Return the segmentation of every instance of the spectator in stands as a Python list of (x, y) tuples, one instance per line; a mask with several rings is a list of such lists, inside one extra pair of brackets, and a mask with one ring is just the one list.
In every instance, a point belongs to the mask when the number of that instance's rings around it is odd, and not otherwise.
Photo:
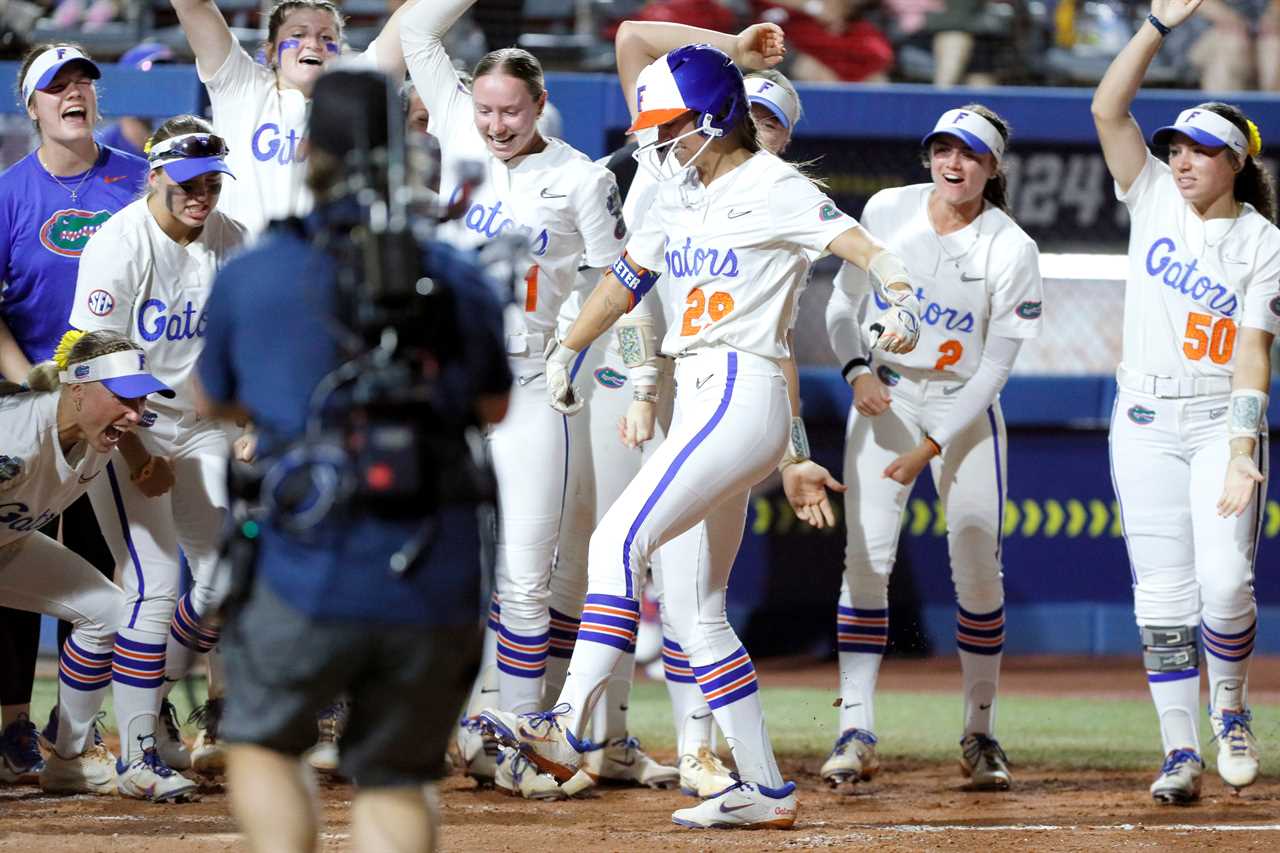
[(1201, 72), (1201, 88), (1207, 91), (1237, 91), (1254, 88), (1270, 91), (1280, 91), (1280, 0), (1205, 0), (1198, 16), (1190, 23), (1197, 26), (1198, 36), (1190, 50), (1190, 60)]
[(831, 82), (886, 82), (894, 60), (892, 45), (882, 31), (866, 17), (866, 13), (878, 4), (878, 0), (753, 0), (753, 9), (760, 19), (776, 23), (784, 29), (790, 49), (784, 71), (793, 79), (804, 81)]
[(1024, 6), (1017, 0), (946, 0), (944, 9), (926, 16), (925, 32), (930, 34), (935, 65), (933, 82), (936, 87), (949, 87), (959, 85), (982, 86), (997, 86), (1018, 64), (1017, 45), (1018, 25)]
[[(98, 141), (105, 145), (144, 158), (143, 146), (154, 130), (153, 123), (149, 117), (124, 116), (98, 134)], [(173, 61), (173, 52), (168, 46), (155, 42), (142, 42), (129, 50), (119, 58), (118, 64), (122, 67), (131, 68), (148, 72), (155, 64)]]
[(62, 0), (54, 9), (53, 20), (54, 26), (61, 29), (70, 29), (79, 26), (86, 32), (97, 30), (118, 17), (123, 7), (114, 0), (94, 0), (86, 5), (85, 0)]

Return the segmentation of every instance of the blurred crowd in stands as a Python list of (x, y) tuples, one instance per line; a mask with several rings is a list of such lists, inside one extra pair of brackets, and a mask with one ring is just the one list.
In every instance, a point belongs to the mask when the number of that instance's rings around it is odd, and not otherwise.
[[(776, 22), (785, 30), (790, 50), (783, 72), (796, 81), (871, 83), (912, 82), (936, 85), (1093, 85), (1145, 16), (1148, 3), (1131, 0), (482, 0), (451, 36), (450, 54), (463, 61), (479, 57), (490, 47), (518, 44), (535, 52), (548, 68), (567, 70), (613, 70), (613, 34), (622, 19), (670, 21), (733, 32), (760, 19)], [(1160, 53), (1147, 84), (1218, 91), (1280, 90), (1280, 0), (1205, 0), (1201, 14), (1168, 37), (1177, 45)], [(68, 39), (82, 42), (100, 59), (118, 58), (143, 41), (167, 48), (163, 60), (151, 54), (141, 61), (189, 61), (186, 44), (166, 0), (0, 0), (0, 52), (16, 57), (27, 43)], [(338, 0), (350, 19), (349, 40), (360, 47), (400, 0)], [(260, 40), (260, 0), (219, 0), (218, 4), (247, 46)]]

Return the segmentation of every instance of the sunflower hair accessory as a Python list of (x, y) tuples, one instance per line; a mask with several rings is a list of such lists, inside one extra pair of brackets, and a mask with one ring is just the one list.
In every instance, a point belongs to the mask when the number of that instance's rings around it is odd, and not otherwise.
[(60, 370), (65, 371), (68, 367), (69, 359), (73, 348), (78, 341), (84, 336), (85, 332), (80, 330), (69, 330), (64, 334), (56, 348), (52, 358)]
[(1248, 143), (1249, 141), (1248, 154), (1251, 156), (1256, 156), (1260, 154), (1262, 150), (1262, 139), (1257, 126), (1253, 121), (1246, 119), (1246, 123), (1248, 128)]

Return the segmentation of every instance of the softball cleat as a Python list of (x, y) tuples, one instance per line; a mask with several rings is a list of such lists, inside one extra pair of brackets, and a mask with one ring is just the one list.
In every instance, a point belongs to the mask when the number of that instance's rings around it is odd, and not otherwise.
[(960, 765), (963, 773), (970, 779), (972, 788), (976, 790), (1008, 790), (1011, 786), (1011, 775), (1006, 754), (994, 738), (980, 733), (970, 733), (961, 740), (962, 754)]
[(197, 785), (166, 765), (153, 745), (145, 750), (127, 766), (122, 758), (117, 760), (117, 790), (121, 796), (155, 802), (194, 802)]
[(693, 807), (678, 810), (671, 815), (673, 822), (682, 826), (698, 829), (788, 829), (794, 824), (797, 811), (794, 783), (786, 783), (775, 790), (754, 783), (739, 781), (727, 790)]
[(548, 711), (519, 714), (491, 709), (482, 710), (478, 717), (485, 730), (502, 744), (521, 750), (541, 770), (554, 776), (558, 782), (566, 782), (576, 775), (583, 759), (583, 754), (591, 745), (585, 741), (581, 741), (561, 725), (560, 719), (571, 710), (567, 703), (563, 703)]
[(192, 765), (191, 754), (182, 738), (175, 707), (167, 698), (161, 701), (155, 734), (157, 751), (167, 766), (176, 770), (190, 769)]
[(611, 740), (601, 748), (587, 753), (584, 764), (589, 774), (599, 781), (605, 783), (665, 789), (675, 787), (680, 780), (680, 771), (675, 767), (662, 765), (644, 752), (637, 738), (628, 736)]
[(64, 758), (54, 752), (49, 755), (40, 774), (39, 781), (41, 789), (47, 793), (78, 794), (83, 793), (109, 795), (117, 793), (117, 769), (116, 758), (103, 743), (95, 743), (79, 755), (72, 758)]
[(820, 775), (831, 787), (835, 788), (846, 782), (856, 783), (870, 781), (881, 769), (876, 749), (877, 739), (870, 731), (854, 728), (846, 730), (840, 735), (827, 759), (820, 769)]
[(540, 772), (536, 766), (522, 753), (517, 749), (509, 747), (499, 747), (497, 754), (494, 775), (492, 781), (495, 787), (511, 796), (516, 796), (536, 800), (559, 800), (565, 796), (556, 780), (549, 774)]
[(683, 794), (704, 799), (712, 797), (737, 784), (730, 771), (715, 752), (708, 745), (700, 746), (696, 754), (685, 754), (680, 757), (679, 763), (680, 785)]
[(1210, 709), (1210, 720), (1217, 744), (1217, 769), (1222, 781), (1237, 791), (1256, 782), (1259, 770), (1259, 758), (1257, 742), (1250, 725), (1251, 715), (1249, 710)]
[(1157, 803), (1181, 805), (1189, 804), (1199, 799), (1201, 788), (1201, 779), (1204, 763), (1200, 756), (1194, 751), (1189, 749), (1176, 749), (1169, 752), (1157, 778), (1150, 789), (1153, 798)]

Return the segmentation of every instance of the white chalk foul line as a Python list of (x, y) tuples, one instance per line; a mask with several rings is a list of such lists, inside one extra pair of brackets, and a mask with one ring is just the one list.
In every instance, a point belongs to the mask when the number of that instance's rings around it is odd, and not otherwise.
[(909, 824), (880, 826), (868, 825), (860, 828), (864, 831), (882, 831), (906, 833), (996, 832), (1052, 832), (1063, 831), (1122, 832), (1174, 831), (1183, 832), (1209, 831), (1216, 832), (1269, 832), (1280, 831), (1280, 824), (1140, 824), (1125, 823), (1097, 825), (1052, 825), (1030, 824), (986, 825), (913, 825)]

